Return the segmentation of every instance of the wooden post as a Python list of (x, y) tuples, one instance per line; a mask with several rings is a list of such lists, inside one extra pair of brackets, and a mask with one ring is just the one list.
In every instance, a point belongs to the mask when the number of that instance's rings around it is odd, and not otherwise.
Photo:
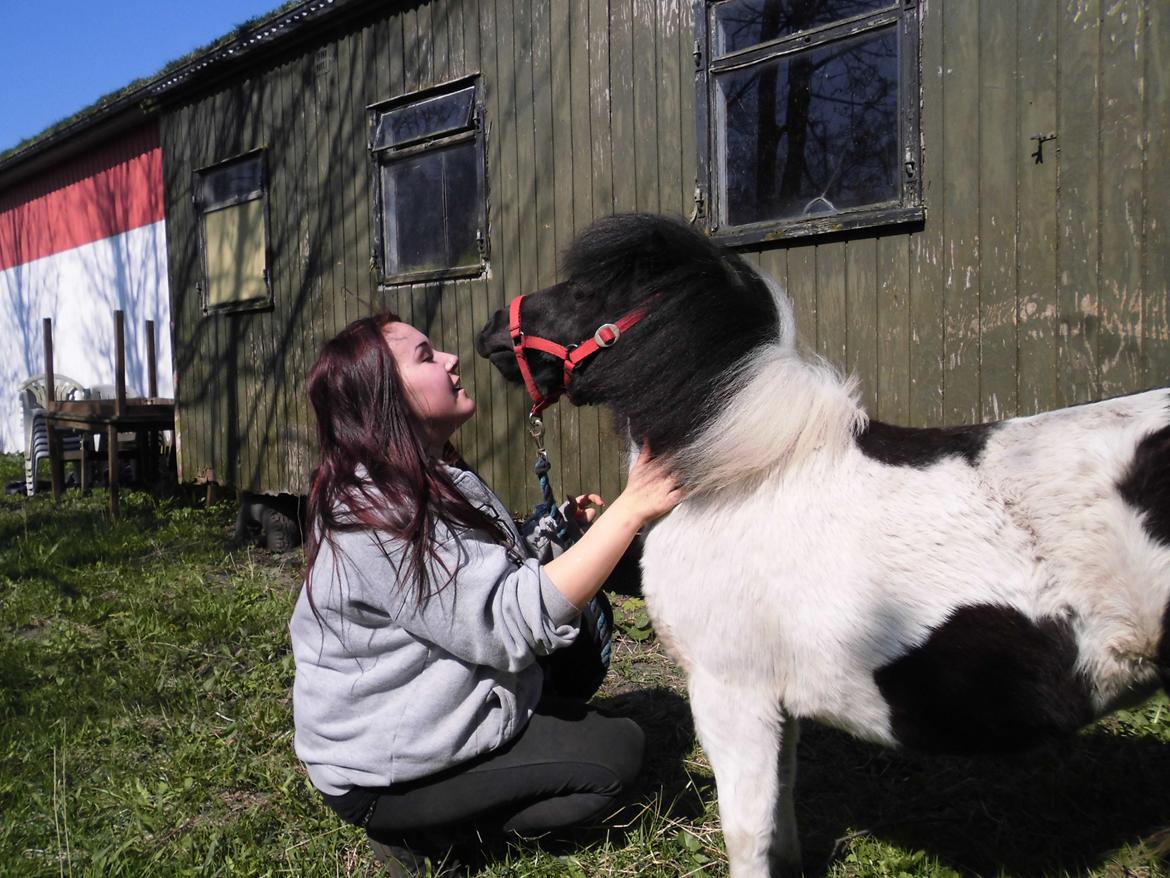
[(124, 319), (124, 312), (120, 309), (114, 311), (115, 323), (115, 379), (116, 385), (115, 416), (121, 416), (124, 412), (126, 393), (125, 370)]
[[(63, 491), (64, 471), (61, 448), (56, 429), (46, 421), (49, 457), (50, 475), (54, 501), (58, 501)], [(51, 410), (55, 401), (55, 378), (53, 358), (52, 318), (43, 318), (43, 338), (46, 412)]]
[(112, 522), (119, 518), (120, 508), (118, 491), (119, 471), (118, 429), (115, 423), (110, 423), (107, 427), (106, 439), (107, 451), (109, 503), (109, 509)]
[[(148, 484), (152, 483), (158, 475), (160, 432), (154, 430), (138, 433), (140, 480)], [(152, 400), (158, 397), (157, 378), (157, 369), (155, 345), (155, 326), (153, 320), (145, 320), (147, 359), (147, 397)]]
[(120, 512), (119, 491), (120, 477), (118, 431), (117, 419), (124, 414), (126, 393), (125, 369), (124, 312), (119, 309), (114, 311), (115, 325), (115, 396), (114, 421), (107, 427), (107, 441), (108, 449), (107, 458), (109, 469), (108, 485), (109, 489), (109, 507), (112, 520), (117, 521)]
[(93, 452), (93, 435), (87, 431), (81, 433), (80, 451), (81, 455), (79, 467), (80, 490), (84, 496), (90, 492), (92, 485), (91, 456)]
[(147, 396), (152, 399), (158, 397), (157, 380), (157, 368), (155, 346), (155, 326), (153, 320), (146, 320), (146, 339), (148, 379)]
[(46, 387), (46, 400), (50, 402), (55, 401), (55, 382), (53, 358), (52, 318), (43, 318), (43, 334), (44, 368)]

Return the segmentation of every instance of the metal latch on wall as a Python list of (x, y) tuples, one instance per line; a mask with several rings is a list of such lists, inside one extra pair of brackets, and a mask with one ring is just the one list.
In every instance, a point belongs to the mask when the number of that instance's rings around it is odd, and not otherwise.
[(691, 214), (688, 221), (693, 224), (705, 215), (705, 206), (704, 195), (701, 186), (696, 185), (693, 197), (693, 202), (694, 206)]

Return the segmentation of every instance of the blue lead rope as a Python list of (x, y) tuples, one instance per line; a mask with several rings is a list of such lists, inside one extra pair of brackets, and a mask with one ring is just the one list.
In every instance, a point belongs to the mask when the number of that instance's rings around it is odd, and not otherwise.
[(552, 519), (556, 526), (555, 534), (558, 541), (566, 548), (569, 537), (568, 523), (556, 501), (549, 474), (551, 470), (551, 464), (543, 448), (539, 453), (534, 465), (534, 471), (537, 477), (543, 500), (535, 509), (534, 513), (539, 517), (547, 516)]
[[(531, 415), (529, 429), (537, 448), (537, 457), (533, 468), (540, 487), (542, 501), (535, 508), (528, 521), (538, 521), (547, 517), (553, 522), (555, 542), (564, 550), (572, 545), (579, 533), (571, 533), (570, 524), (557, 504), (550, 477), (551, 466), (543, 441), (543, 422), (539, 417)], [(599, 685), (610, 663), (612, 651), (611, 605), (600, 590), (586, 605), (583, 615), (583, 622), (588, 634), (598, 647), (601, 664), (600, 676), (594, 686)]]

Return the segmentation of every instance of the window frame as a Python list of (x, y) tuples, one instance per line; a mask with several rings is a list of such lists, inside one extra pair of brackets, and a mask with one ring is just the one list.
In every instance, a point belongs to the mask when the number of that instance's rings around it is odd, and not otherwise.
[[(881, 10), (864, 13), (717, 56), (713, 53), (717, 38), (716, 9), (733, 0), (694, 0), (698, 172), (694, 220), (701, 220), (710, 236), (730, 246), (813, 236), (855, 229), (921, 222), (925, 216), (921, 186), (922, 151), (920, 117), (921, 98), (919, 0), (895, 0)], [(737, 225), (725, 224), (725, 143), (718, 126), (717, 75), (766, 64), (779, 58), (791, 57), (893, 25), (898, 39), (898, 150), (900, 157), (901, 198), (804, 218), (778, 218)]]
[[(368, 124), (367, 151), (370, 157), (372, 228), (370, 270), (376, 273), (379, 290), (420, 282), (481, 277), (487, 272), (490, 253), (487, 198), (486, 138), (481, 74), (477, 72), (462, 77), (375, 103), (367, 106)], [(473, 263), (441, 269), (425, 269), (388, 273), (385, 261), (386, 230), (387, 216), (383, 202), (382, 173), (383, 168), (398, 161), (468, 142), (474, 142), (477, 187), (474, 217), (477, 223), (477, 260)], [(460, 91), (469, 86), (475, 89), (472, 105), (471, 124), (466, 129), (408, 141), (402, 145), (376, 148), (375, 140), (381, 115), (398, 108)]]
[[(196, 218), (199, 259), (202, 275), (198, 285), (203, 314), (243, 312), (271, 309), (274, 301), (271, 272), (272, 256), (269, 186), (270, 182), (266, 159), (268, 147), (260, 146), (192, 170), (192, 203)], [(242, 205), (256, 200), (262, 201), (264, 244), (264, 262), (263, 277), (266, 296), (211, 305), (211, 278), (205, 217), (217, 211)], [(234, 195), (209, 205), (200, 203), (200, 179), (229, 166), (258, 157), (260, 170), (259, 188), (247, 193)]]

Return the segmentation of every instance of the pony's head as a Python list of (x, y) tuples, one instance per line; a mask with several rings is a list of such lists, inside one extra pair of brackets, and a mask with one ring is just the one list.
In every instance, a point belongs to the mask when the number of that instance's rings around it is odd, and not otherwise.
[[(648, 438), (656, 452), (670, 453), (685, 444), (714, 415), (722, 378), (758, 346), (779, 339), (781, 319), (772, 289), (750, 265), (680, 220), (651, 214), (621, 214), (599, 220), (578, 237), (565, 256), (562, 282), (523, 297), (518, 329), (529, 338), (539, 338), (570, 350), (596, 336), (607, 343), (613, 332), (600, 329), (638, 311), (645, 313), (614, 341), (574, 366), (566, 388), (564, 359), (536, 348), (525, 351), (532, 382), (540, 395), (554, 396), (563, 391), (572, 404), (607, 404), (637, 442)], [(495, 313), (476, 338), (476, 352), (490, 360), (509, 381), (523, 381), (509, 326), (509, 309)]]

